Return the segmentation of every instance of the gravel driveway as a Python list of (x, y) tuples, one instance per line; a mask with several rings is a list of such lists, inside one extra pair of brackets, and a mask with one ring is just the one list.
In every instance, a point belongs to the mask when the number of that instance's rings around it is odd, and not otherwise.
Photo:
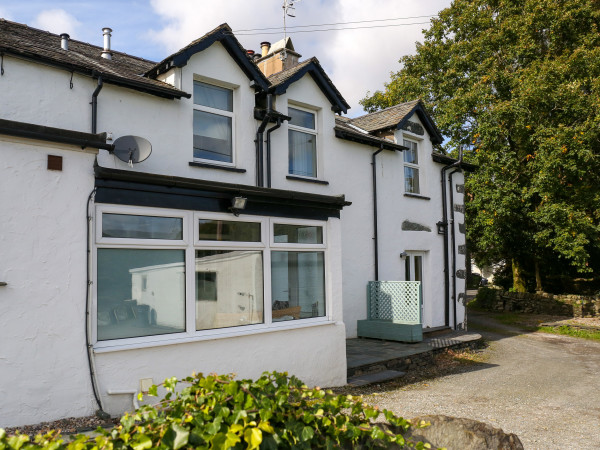
[(474, 365), (470, 371), (452, 375), (386, 392), (372, 388), (377, 394), (364, 398), (367, 402), (389, 409), (406, 418), (429, 414), (441, 414), (480, 420), (518, 435), (526, 449), (600, 449), (600, 342), (541, 333), (524, 334), (513, 328), (499, 324), (481, 313), (469, 313), (469, 330), (478, 332), (491, 342), (486, 352), (486, 362)]

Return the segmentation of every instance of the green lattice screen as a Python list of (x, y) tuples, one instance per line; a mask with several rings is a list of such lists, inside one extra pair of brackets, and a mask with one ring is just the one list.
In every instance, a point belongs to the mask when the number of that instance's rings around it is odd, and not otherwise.
[(370, 281), (368, 284), (368, 320), (387, 320), (410, 324), (417, 324), (421, 323), (421, 282), (415, 281)]

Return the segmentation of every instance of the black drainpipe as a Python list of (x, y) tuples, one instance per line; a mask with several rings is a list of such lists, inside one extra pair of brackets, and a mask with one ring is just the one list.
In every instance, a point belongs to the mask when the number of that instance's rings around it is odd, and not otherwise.
[(450, 232), (450, 246), (452, 253), (452, 293), (451, 298), (453, 306), (453, 329), (456, 329), (457, 322), (456, 287), (456, 258), (455, 235), (454, 208), (453, 192), (452, 177), (456, 172), (460, 172), (459, 167), (448, 174), (448, 187), (450, 195), (450, 220), (449, 224)]
[(273, 111), (272, 104), (272, 94), (267, 94), (267, 108), (266, 113), (257, 131), (256, 140), (255, 139), (256, 147), (256, 185), (260, 187), (264, 187), (263, 147), (264, 133), (265, 130)]
[(461, 164), (459, 160), (449, 165), (445, 166), (441, 169), (442, 204), (442, 221), (437, 224), (443, 230), (444, 258), (444, 275), (445, 297), (445, 304), (444, 308), (445, 318), (445, 326), (450, 326), (449, 307), (450, 297), (449, 274), (449, 256), (448, 245), (449, 247), (448, 228), (447, 197), (446, 190), (446, 170), (456, 167)]
[(384, 149), (382, 144), (379, 149), (372, 154), (372, 173), (373, 195), (373, 221), (374, 231), (373, 235), (374, 249), (374, 267), (375, 281), (379, 281), (378, 247), (378, 222), (377, 197), (376, 156)]
[(97, 98), (103, 86), (102, 75), (99, 75), (97, 81), (98, 79), (98, 84), (92, 95), (92, 99), (91, 103), (92, 107), (92, 120), (91, 129), (93, 134), (97, 134)]
[(282, 118), (278, 116), (277, 120), (276, 125), (267, 130), (266, 135), (266, 159), (267, 181), (267, 187), (270, 188), (271, 186), (271, 145), (270, 134), (281, 126), (282, 122)]
[(461, 166), (463, 158), (463, 154), (462, 147), (459, 147), (459, 153), (458, 164), (456, 169), (449, 173), (448, 180), (448, 185), (450, 192), (450, 231), (452, 255), (452, 291), (453, 313), (453, 318), (454, 330), (457, 326), (457, 311), (456, 288), (456, 260), (457, 254), (455, 240), (456, 240), (455, 235), (454, 207), (452, 177), (454, 173), (462, 171)]

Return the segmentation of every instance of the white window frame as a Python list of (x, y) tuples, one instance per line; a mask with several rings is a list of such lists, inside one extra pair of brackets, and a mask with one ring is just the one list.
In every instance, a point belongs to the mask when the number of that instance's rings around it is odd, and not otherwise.
[[(218, 87), (230, 90), (232, 95), (232, 111), (221, 110), (221, 109), (209, 107), (195, 103), (192, 95), (192, 102), (193, 110), (196, 110), (217, 115), (231, 118), (231, 131), (232, 135), (231, 162), (219, 161), (211, 159), (193, 157), (193, 161), (219, 166), (236, 167), (236, 131), (235, 121), (236, 99), (236, 90), (238, 86), (205, 78), (195, 75), (193, 81)], [(193, 113), (192, 111), (192, 128), (193, 126)], [(192, 156), (193, 154), (193, 143), (192, 145)], [(192, 139), (193, 137), (193, 127), (192, 129)], [(193, 84), (192, 86), (192, 93), (193, 91)]]
[[(420, 141), (403, 136), (403, 143), (402, 145), (406, 146), (404, 142), (409, 142), (415, 145), (415, 152), (417, 156), (417, 163), (410, 163), (405, 161), (405, 156), (404, 151), (402, 156), (403, 160), (403, 170), (404, 192), (407, 194), (423, 196), (422, 169), (419, 164), (421, 157), (419, 153)], [(414, 192), (406, 190), (406, 176), (404, 168), (411, 168), (417, 170), (418, 178), (418, 184), (419, 188), (418, 192)]]
[[(97, 287), (97, 252), (98, 248), (139, 249), (168, 249), (185, 251), (185, 331), (176, 333), (145, 336), (98, 341), (97, 336), (97, 288), (93, 289), (91, 312), (93, 350), (100, 353), (128, 349), (142, 348), (229, 337), (332, 324), (332, 302), (330, 289), (330, 271), (327, 241), (327, 221), (306, 220), (247, 215), (236, 217), (227, 213), (201, 212), (144, 207), (98, 204), (94, 210), (95, 240), (92, 250), (92, 286)], [(205, 330), (196, 330), (195, 279), (195, 252), (202, 249), (211, 250), (257, 250), (263, 253), (263, 323)], [(278, 322), (272, 322), (271, 267), (271, 251), (320, 251), (324, 253), (325, 316)], [(182, 217), (183, 223), (184, 239), (178, 241), (123, 238), (102, 238), (101, 233), (101, 217), (104, 212), (121, 214), (168, 217)], [(261, 242), (203, 241), (199, 240), (198, 219), (205, 219), (261, 223)], [(274, 243), (273, 231), (275, 223), (301, 225), (321, 226), (323, 230), (323, 244), (302, 244)]]
[(288, 175), (295, 177), (304, 178), (311, 180), (319, 179), (318, 178), (321, 172), (319, 160), (320, 151), (319, 150), (320, 145), (318, 123), (318, 110), (309, 108), (290, 103), (288, 105), (288, 109), (294, 109), (305, 112), (311, 113), (314, 117), (315, 128), (313, 129), (303, 127), (291, 124), (290, 122), (287, 122), (288, 126), (288, 143), (289, 141), (289, 131), (291, 130), (313, 135), (315, 136), (315, 153), (314, 158), (316, 167), (314, 176), (307, 176), (290, 173), (289, 170), (290, 148), (288, 148), (288, 159), (287, 163), (288, 171)]

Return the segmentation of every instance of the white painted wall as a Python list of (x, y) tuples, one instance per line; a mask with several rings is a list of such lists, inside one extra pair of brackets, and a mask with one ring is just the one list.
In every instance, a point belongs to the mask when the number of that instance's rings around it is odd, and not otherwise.
[[(87, 362), (85, 332), (86, 280), (86, 201), (95, 184), (92, 170), (95, 151), (81, 151), (79, 147), (0, 137), (0, 280), (9, 283), (0, 290), (0, 427), (28, 424), (65, 417), (90, 415), (95, 411)], [(46, 170), (48, 154), (63, 157), (63, 171)]]
[[(38, 142), (3, 138), (0, 142), (0, 204), (4, 212), (0, 224), (0, 281), (8, 281), (8, 286), (0, 288), (0, 342), (4, 342), (0, 359), (0, 426), (10, 426), (91, 414), (96, 408), (91, 387), (85, 343), (86, 255), (86, 200), (94, 185), (94, 154), (79, 151), (74, 147), (56, 146)], [(328, 249), (326, 260), (327, 320), (308, 326), (301, 321), (279, 324), (279, 329), (233, 333), (196, 340), (172, 341), (142, 348), (122, 347), (95, 349), (100, 396), (107, 411), (118, 415), (131, 405), (131, 395), (108, 395), (109, 390), (138, 389), (140, 378), (152, 378), (157, 383), (170, 376), (186, 376), (193, 372), (234, 372), (243, 377), (255, 377), (266, 370), (285, 370), (312, 385), (333, 386), (344, 384), (346, 379), (345, 328), (342, 320), (341, 221), (334, 218), (327, 222)], [(192, 167), (192, 99), (170, 100), (106, 84), (98, 97), (98, 131), (112, 132), (114, 137), (131, 134), (148, 138), (153, 145), (152, 157), (130, 170), (254, 185), (254, 141), (257, 124), (253, 117), (254, 93), (247, 78), (218, 43), (208, 49), (192, 57), (181, 73), (182, 89), (192, 93), (193, 76), (198, 75), (238, 86), (234, 91), (236, 166), (248, 170), (242, 174)], [(97, 81), (74, 75), (74, 89), (68, 89), (71, 73), (5, 56), (5, 76), (0, 84), (0, 97), (4, 100), (0, 118), (87, 132), (91, 129), (91, 96)], [(55, 172), (45, 170), (48, 152), (64, 156), (64, 171)], [(97, 160), (102, 166), (129, 169), (126, 165), (102, 150)]]

